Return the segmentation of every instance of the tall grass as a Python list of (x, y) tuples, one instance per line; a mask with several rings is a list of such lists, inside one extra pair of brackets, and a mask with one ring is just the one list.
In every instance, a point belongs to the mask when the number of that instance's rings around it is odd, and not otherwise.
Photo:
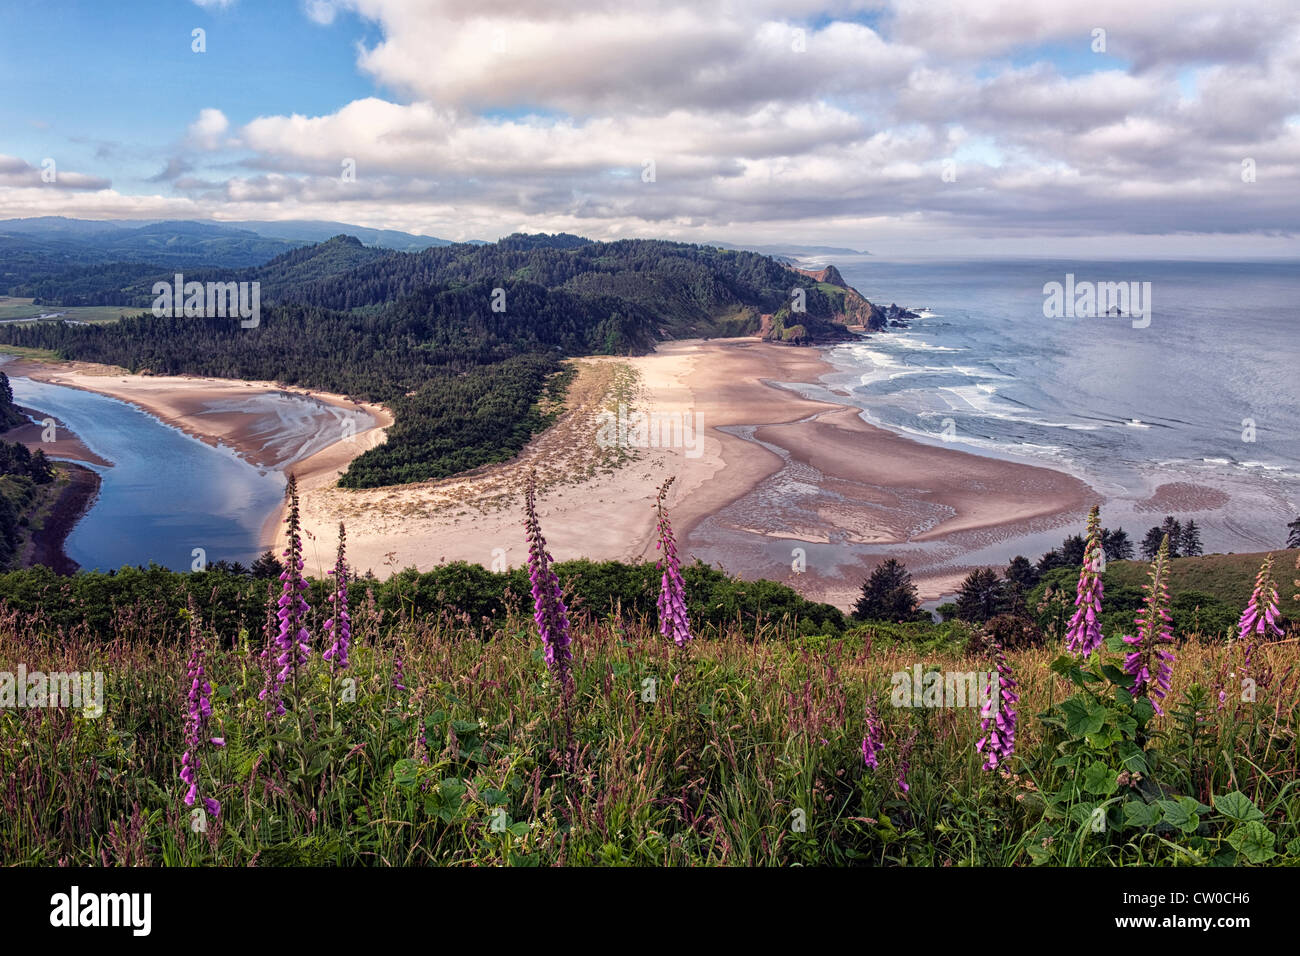
[[(486, 637), (451, 615), (415, 620), (362, 607), (356, 609), (351, 669), (332, 678), (317, 652), (299, 678), (296, 709), (275, 723), (264, 719), (259, 635), (212, 634), (206, 667), (213, 692), (211, 732), (227, 742), (203, 757), (204, 792), (222, 803), (218, 818), (193, 817), (178, 776), (184, 744), (187, 646), (157, 636), (179, 628), (144, 609), (119, 610), (108, 643), (88, 628), (56, 629), (42, 615), (0, 611), (0, 670), (103, 671), (106, 688), (103, 717), (48, 708), (0, 710), (0, 863), (52, 865), (618, 865), (1021, 865), (1057, 837), (1043, 837), (1044, 799), (1066, 773), (1050, 730), (1035, 718), (1070, 692), (1065, 680), (1049, 669), (1059, 647), (1007, 652), (1022, 693), (1016, 756), (999, 772), (980, 769), (978, 708), (890, 708), (891, 675), (919, 664), (948, 671), (990, 670), (990, 663), (961, 649), (888, 643), (866, 626), (844, 637), (801, 637), (793, 627), (746, 628), (675, 649), (648, 620), (613, 615), (575, 623), (572, 693), (564, 696), (550, 681), (530, 618), (498, 617)], [(1278, 841), (1276, 862), (1300, 863), (1300, 766), (1296, 748), (1299, 651), (1294, 640), (1264, 645), (1254, 653), (1260, 688), (1254, 703), (1237, 699), (1238, 646), (1192, 639), (1180, 646), (1167, 716), (1156, 719), (1150, 748), (1160, 759), (1162, 787), (1205, 803), (1237, 790), (1256, 803)], [(1085, 865), (1208, 863), (1224, 835), (1208, 820), (1197, 844), (1155, 830), (1094, 833), (1080, 826), (1054, 861)], [(865, 768), (861, 751), (866, 700), (879, 694), (886, 744), (878, 770)], [(902, 744), (912, 738), (906, 794), (898, 786)], [(406, 691), (394, 687), (394, 659), (401, 656)]]

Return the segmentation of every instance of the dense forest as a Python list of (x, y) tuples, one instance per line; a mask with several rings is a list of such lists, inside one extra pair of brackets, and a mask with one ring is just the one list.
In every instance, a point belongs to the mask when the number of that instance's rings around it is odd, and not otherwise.
[[(24, 517), (35, 498), (37, 486), (45, 485), (54, 479), (54, 469), (42, 450), (31, 453), (23, 444), (0, 441), (0, 570), (14, 567), (21, 542)], [(14, 406), (12, 391), (8, 377), (0, 371), (0, 430), (6, 430), (29, 420)]]
[[(229, 319), (159, 317), (146, 312), (113, 324), (26, 323), (0, 326), (0, 342), (53, 350), (64, 358), (104, 363), (157, 374), (192, 374), (261, 380), (328, 390), (390, 405), (397, 419), (386, 443), (358, 457), (342, 481), (350, 487), (372, 487), (438, 478), (514, 455), (546, 421), (536, 408), (566, 355), (646, 353), (665, 338), (746, 334), (760, 330), (765, 314), (798, 321), (793, 326), (777, 321), (784, 339), (801, 342), (844, 337), (843, 296), (761, 254), (653, 240), (602, 243), (560, 235), (515, 235), (490, 245), (455, 244), (408, 254), (371, 249), (346, 236), (282, 255), (256, 268), (185, 272), (185, 281), (256, 281), (262, 283), (262, 313), (258, 327), (245, 329)], [(150, 304), (153, 281), (173, 281), (168, 270), (142, 277), (139, 267), (118, 264), (72, 269), (39, 285), (43, 302), (64, 305), (63, 294), (80, 304)]]

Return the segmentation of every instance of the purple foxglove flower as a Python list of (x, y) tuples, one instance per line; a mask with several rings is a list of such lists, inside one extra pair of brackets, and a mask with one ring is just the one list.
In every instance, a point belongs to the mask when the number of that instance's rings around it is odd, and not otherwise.
[(1083, 562), (1077, 586), (1076, 610), (1069, 623), (1066, 637), (1067, 647), (1071, 652), (1087, 657), (1101, 645), (1103, 638), (1098, 621), (1102, 603), (1103, 585), (1100, 574), (1102, 560), (1101, 531), (1098, 506), (1094, 506), (1089, 512), (1087, 524), (1087, 543)]
[(276, 653), (272, 660), (275, 667), (269, 668), (267, 685), (259, 695), (262, 700), (270, 699), (272, 704), (266, 715), (268, 720), (285, 712), (281, 697), (283, 684), (295, 681), (298, 670), (306, 664), (310, 655), (310, 636), (304, 624), (310, 608), (303, 596), (309, 586), (302, 574), (303, 566), (298, 493), (295, 475), (289, 474), (286, 491), (289, 506), (286, 521), (288, 525), (288, 546), (284, 552), (285, 569), (280, 576), (283, 592), (276, 603), (279, 628), (273, 647)]
[(1276, 623), (1279, 613), (1277, 605), (1277, 590), (1272, 574), (1273, 555), (1270, 553), (1262, 564), (1257, 576), (1253, 593), (1239, 620), (1239, 639), (1252, 641), (1255, 635), (1282, 637), (1284, 632)]
[[(210, 700), (213, 689), (206, 677), (205, 661), (206, 657), (205, 637), (198, 623), (192, 603), (189, 608), (192, 651), (187, 667), (187, 675), (190, 681), (187, 697), (187, 711), (184, 730), (186, 749), (182, 757), (179, 777), (188, 787), (184, 799), (186, 806), (193, 806), (200, 797), (200, 772), (202, 764), (201, 749), (206, 739), (212, 742), (222, 738), (209, 738), (205, 731), (211, 712)], [(203, 798), (203, 803), (211, 815), (216, 816), (221, 805), (213, 798)]]
[(545, 659), (548, 668), (563, 687), (570, 679), (572, 654), (570, 648), (571, 636), (567, 610), (560, 585), (552, 566), (553, 560), (547, 549), (536, 510), (536, 472), (530, 472), (525, 493), (525, 523), (527, 540), (529, 545), (529, 573), (535, 612), (534, 618), (545, 649)]
[(333, 616), (325, 622), (324, 627), (331, 634), (333, 641), (323, 655), (323, 659), (330, 663), (331, 673), (349, 668), (348, 652), (350, 645), (350, 618), (347, 593), (348, 575), (345, 557), (345, 525), (340, 521), (339, 528), (339, 540), (335, 566), (331, 573), (334, 578), (334, 589), (329, 598), (334, 608)]
[(670, 476), (661, 487), (656, 500), (658, 539), (656, 547), (663, 552), (660, 564), (662, 569), (661, 588), (657, 603), (661, 634), (665, 637), (670, 637), (678, 647), (685, 647), (692, 639), (689, 616), (685, 600), (685, 587), (674, 537), (663, 500), (675, 478)]
[(883, 727), (877, 711), (876, 700), (873, 696), (867, 703), (866, 718), (866, 735), (863, 739), (862, 746), (862, 752), (865, 766), (873, 770), (879, 768), (879, 758), (884, 748), (883, 733)]
[(982, 769), (993, 770), (1014, 754), (1018, 715), (1014, 705), (1020, 700), (1016, 680), (1000, 644), (994, 642), (993, 647), (998, 678), (995, 692), (981, 707), (981, 732), (985, 735), (976, 742), (976, 750), (987, 755)]
[(1121, 638), (1132, 649), (1126, 654), (1124, 670), (1133, 678), (1132, 693), (1134, 697), (1145, 695), (1149, 699), (1156, 714), (1164, 715), (1160, 702), (1167, 696), (1170, 689), (1175, 655), (1163, 645), (1172, 643), (1173, 636), (1167, 609), (1169, 602), (1167, 587), (1169, 552), (1169, 542), (1167, 534), (1163, 539), (1150, 573), (1150, 581), (1143, 587), (1147, 594), (1144, 605), (1135, 619), (1138, 633)]

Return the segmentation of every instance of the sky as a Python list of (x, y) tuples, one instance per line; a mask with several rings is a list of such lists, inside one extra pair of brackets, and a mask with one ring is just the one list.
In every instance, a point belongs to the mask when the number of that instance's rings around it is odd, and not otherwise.
[(94, 219), (331, 220), (460, 240), (562, 230), (594, 238), (653, 237), (752, 244), (833, 245), (889, 254), (1152, 255), (1222, 257), (1300, 255), (1300, 5), (1293, 0), (1138, 2), (1131, 0), (407, 0), (45, 0), (0, 4), (0, 218), (58, 215)]

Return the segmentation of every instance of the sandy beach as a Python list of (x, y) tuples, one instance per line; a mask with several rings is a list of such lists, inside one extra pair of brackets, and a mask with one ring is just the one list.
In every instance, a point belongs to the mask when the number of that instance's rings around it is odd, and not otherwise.
[[(423, 570), (450, 560), (514, 567), (526, 561), (519, 497), (529, 468), (540, 475), (539, 512), (554, 558), (654, 559), (653, 503), (660, 482), (676, 475), (668, 501), (684, 557), (702, 559), (742, 575), (787, 581), (810, 597), (848, 607), (875, 560), (868, 555), (874, 545), (918, 545), (906, 554), (924, 599), (950, 593), (968, 569), (959, 556), (995, 540), (1079, 522), (1097, 496), (1082, 481), (1060, 472), (920, 444), (864, 423), (855, 408), (806, 399), (775, 382), (815, 382), (830, 369), (818, 352), (742, 339), (667, 342), (649, 357), (580, 359), (566, 414), (513, 461), (450, 479), (394, 488), (354, 491), (331, 487), (326, 468), (303, 478), (303, 525), (316, 539), (307, 556), (321, 568), (328, 567), (339, 520), (347, 524), (349, 553), (356, 567), (382, 575), (410, 566)], [(620, 403), (657, 418), (654, 436), (668, 436), (677, 447), (601, 447), (602, 413), (616, 415)], [(805, 569), (796, 574), (790, 553), (801, 544), (809, 545)], [(629, 427), (628, 446), (643, 437)], [(815, 561), (810, 547), (819, 543), (823, 551)]]
[[(865, 423), (854, 407), (807, 399), (778, 383), (815, 383), (831, 369), (816, 350), (761, 343), (755, 339), (665, 342), (652, 356), (575, 358), (577, 373), (561, 418), (512, 461), (443, 480), (381, 489), (345, 490), (335, 484), (351, 460), (381, 440), (392, 417), (386, 409), (338, 396), (264, 383), (181, 376), (141, 376), (83, 363), (10, 362), (6, 372), (118, 397), (207, 442), (227, 444), (255, 465), (293, 471), (300, 482), (308, 570), (321, 574), (331, 563), (339, 521), (347, 523), (349, 557), (357, 571), (379, 574), (462, 559), (489, 567), (516, 566), (527, 560), (520, 512), (523, 483), (530, 468), (538, 472), (540, 517), (554, 558), (653, 560), (655, 553), (653, 500), (661, 482), (675, 475), (668, 503), (684, 557), (701, 559), (742, 575), (787, 581), (810, 597), (848, 607), (883, 547), (901, 549), (925, 599), (949, 593), (967, 570), (960, 557), (990, 542), (1079, 521), (1096, 496), (1082, 481), (1051, 469), (1002, 461), (915, 442)], [(257, 396), (285, 391), (312, 398), (314, 410), (295, 422), (260, 411)], [(283, 549), (282, 513), (264, 525), (264, 540)], [(347, 416), (364, 412), (366, 427), (341, 427)]]

